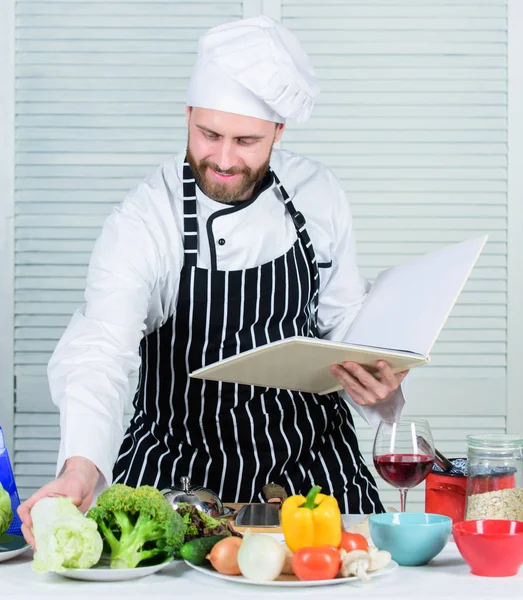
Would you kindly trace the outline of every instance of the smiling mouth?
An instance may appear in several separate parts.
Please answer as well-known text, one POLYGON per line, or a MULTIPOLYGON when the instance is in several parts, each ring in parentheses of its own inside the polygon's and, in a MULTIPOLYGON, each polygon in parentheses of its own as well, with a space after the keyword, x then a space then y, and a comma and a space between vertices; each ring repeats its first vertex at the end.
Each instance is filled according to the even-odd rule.
POLYGON ((217 179, 221 181, 230 181, 240 176, 242 174, 240 173, 235 173, 229 174, 220 172, 213 169, 210 169, 212 176, 217 179))

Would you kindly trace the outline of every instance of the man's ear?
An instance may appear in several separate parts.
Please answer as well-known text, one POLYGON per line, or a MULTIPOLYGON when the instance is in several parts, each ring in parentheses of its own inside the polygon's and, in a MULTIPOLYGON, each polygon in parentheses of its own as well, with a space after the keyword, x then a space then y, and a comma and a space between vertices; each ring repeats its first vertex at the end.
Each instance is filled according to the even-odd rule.
POLYGON ((275 143, 279 142, 283 134, 285 128, 285 124, 280 123, 278 124, 277 124, 274 142, 275 143))
POLYGON ((189 126, 189 123, 192 110, 192 107, 188 106, 186 106, 186 125, 189 126))

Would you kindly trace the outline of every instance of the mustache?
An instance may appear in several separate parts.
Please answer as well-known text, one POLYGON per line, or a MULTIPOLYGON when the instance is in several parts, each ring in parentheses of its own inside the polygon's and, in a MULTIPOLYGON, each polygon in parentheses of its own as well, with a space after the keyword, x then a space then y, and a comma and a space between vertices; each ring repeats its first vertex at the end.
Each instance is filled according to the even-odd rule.
POLYGON ((210 168, 220 174, 225 175, 232 175, 241 174, 250 175, 251 169, 247 168, 241 169, 243 168, 231 168, 226 170, 222 170, 216 163, 212 163, 207 161, 201 161, 200 167, 205 168, 210 168))

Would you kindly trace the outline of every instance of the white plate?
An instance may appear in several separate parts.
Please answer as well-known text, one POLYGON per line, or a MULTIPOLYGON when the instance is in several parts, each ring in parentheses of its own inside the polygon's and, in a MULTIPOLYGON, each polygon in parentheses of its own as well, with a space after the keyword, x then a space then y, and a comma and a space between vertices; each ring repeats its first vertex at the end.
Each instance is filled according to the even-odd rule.
POLYGON ((21 536, 17 536, 9 534, 0 535, 0 563, 11 559, 25 552, 30 547, 21 536))
MULTIPOLYGON (((334 585, 360 582, 361 580, 355 577, 345 578, 338 578, 326 580, 302 581, 291 575, 287 576, 284 575, 274 581, 269 581, 259 582, 248 579, 242 576, 229 576, 221 574, 214 570, 211 565, 205 566, 198 566, 185 561, 188 566, 204 574, 215 578, 242 584, 265 586, 292 587, 308 587, 334 585)), ((389 564, 381 570, 369 573, 369 577, 374 578, 390 574, 398 568, 398 564, 392 560, 389 564)))
POLYGON ((102 558, 98 564, 88 569, 68 569, 57 574, 67 578, 86 581, 109 582, 131 580, 141 578, 157 572, 164 568, 173 562, 172 559, 160 564, 150 566, 138 567, 130 569, 111 569, 109 565, 108 559, 102 558))

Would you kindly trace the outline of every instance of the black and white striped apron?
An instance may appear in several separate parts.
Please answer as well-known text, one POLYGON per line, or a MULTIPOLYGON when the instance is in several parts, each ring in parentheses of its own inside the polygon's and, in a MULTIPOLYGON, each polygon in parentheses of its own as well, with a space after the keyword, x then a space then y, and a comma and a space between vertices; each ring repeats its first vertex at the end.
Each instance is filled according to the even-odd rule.
MULTIPOLYGON (((263 265, 241 271, 219 271, 214 260, 210 270, 197 267, 197 232, 196 184, 188 163, 183 170, 184 216, 184 265, 181 272, 176 316, 142 340, 140 380, 134 403, 135 412, 125 436, 114 469, 114 481, 134 486, 148 484, 161 489, 179 484, 180 477, 189 475, 193 484, 209 487, 227 502, 254 502, 262 500, 262 487, 269 482, 279 483, 291 494, 306 493, 313 484, 321 485, 324 492, 336 496, 344 513, 367 513, 383 511, 374 481, 361 456, 349 407, 335 393, 323 396, 277 389, 190 379, 188 373, 216 361, 273 341, 296 335, 317 337, 317 317, 319 274, 314 252, 303 215, 297 210, 274 173, 273 191, 283 202, 297 229, 297 240, 285 254, 263 265)), ((232 207, 222 210, 220 216, 238 209, 232 207)))

